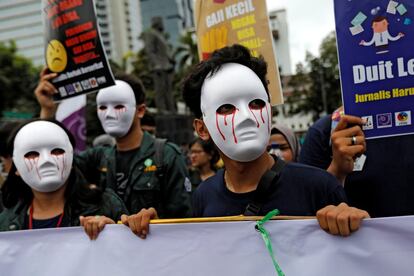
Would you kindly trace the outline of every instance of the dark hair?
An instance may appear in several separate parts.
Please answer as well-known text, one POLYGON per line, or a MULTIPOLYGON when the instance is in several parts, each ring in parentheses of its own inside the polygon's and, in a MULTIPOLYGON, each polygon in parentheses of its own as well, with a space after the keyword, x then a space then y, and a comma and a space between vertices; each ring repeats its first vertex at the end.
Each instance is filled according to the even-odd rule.
POLYGON ((120 72, 115 75, 115 79, 124 81, 130 85, 134 93, 135 98, 136 102, 136 105, 143 104, 145 101, 145 89, 143 85, 141 80, 137 77, 133 75, 120 72))
POLYGON ((203 151, 210 155, 212 157, 210 161, 210 165, 211 169, 216 170, 215 164, 219 161, 220 157, 215 145, 211 139, 206 141, 200 138, 195 138, 189 145, 190 150, 191 148, 194 144, 198 144, 202 147, 203 151))
POLYGON ((156 126, 155 116, 150 113, 145 113, 142 119, 141 120, 141 126, 143 125, 152 126, 156 126))
MULTIPOLYGON (((81 202, 87 202, 95 204, 98 204, 102 197, 102 191, 99 189, 91 189, 79 170, 77 169, 74 161, 65 192, 66 203, 76 207, 81 205, 81 202)), ((11 208, 21 201, 29 205, 33 198, 33 194, 31 188, 25 183, 21 177, 16 175, 17 170, 13 161, 11 169, 5 182, 2 188, 1 187, 3 203, 6 208, 11 208)), ((8 149, 11 154, 13 153, 14 145, 14 141, 17 134, 23 127, 30 123, 38 121, 47 121, 56 124, 65 131, 73 147, 75 147, 75 140, 72 134, 66 129, 62 123, 52 119, 35 119, 22 124, 14 130, 8 141, 8 149)))
POLYGON ((280 130, 274 127, 271 129, 271 135, 280 134, 284 136, 285 136, 280 130))
POLYGON ((5 157, 10 157, 13 155, 8 151, 8 147, 7 142, 12 134, 14 132, 15 128, 19 127, 22 122, 20 121, 13 121, 9 122, 4 122, 0 124, 0 156, 5 157))
POLYGON ((211 71, 212 76, 220 69, 223 64, 230 63, 237 63, 245 66, 251 69, 260 79, 264 86, 267 93, 269 94, 268 89, 268 82, 266 78, 267 70, 267 64, 262 57, 257 58, 252 56, 249 50, 243 46, 236 44, 235 45, 214 51, 209 59, 201 62, 195 67, 185 79, 183 83, 183 98, 187 105, 197 118, 201 118, 202 114, 200 106, 201 90, 204 81, 211 71))
POLYGON ((387 17, 383 16, 378 16, 376 17, 372 20, 372 24, 376 22, 380 22, 384 20, 387 20, 387 17))

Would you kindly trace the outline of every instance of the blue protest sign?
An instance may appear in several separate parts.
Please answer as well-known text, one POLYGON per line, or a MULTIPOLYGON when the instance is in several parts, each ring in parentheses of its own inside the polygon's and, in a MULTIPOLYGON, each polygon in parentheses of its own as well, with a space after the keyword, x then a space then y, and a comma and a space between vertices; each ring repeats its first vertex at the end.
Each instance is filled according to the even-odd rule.
POLYGON ((337 40, 341 77, 342 95, 345 113, 362 117, 366 119, 367 123, 363 128, 367 138, 374 138, 414 133, 414 128, 412 116, 414 115, 414 53, 413 49, 414 33, 414 1, 407 0, 334 0, 337 40))

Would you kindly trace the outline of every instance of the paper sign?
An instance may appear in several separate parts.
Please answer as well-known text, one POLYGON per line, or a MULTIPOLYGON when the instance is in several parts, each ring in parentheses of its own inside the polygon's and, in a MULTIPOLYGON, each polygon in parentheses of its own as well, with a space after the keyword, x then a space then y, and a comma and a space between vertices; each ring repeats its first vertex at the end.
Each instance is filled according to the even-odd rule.
POLYGON ((356 158, 354 162, 354 166, 353 171, 362 171, 367 157, 365 156, 367 155, 362 154, 360 157, 356 158))
POLYGON ((361 25, 367 18, 367 16, 361 12, 359 12, 354 18, 351 22, 352 25, 355 26, 361 25))
POLYGON ((396 14, 396 8, 398 5, 398 3, 394 1, 390 1, 387 7, 387 13, 394 14, 396 14))
POLYGON ((45 57, 46 63, 50 71, 59 74, 52 81, 59 93, 56 95, 55 100, 60 100, 96 91, 102 88, 114 85, 114 81, 100 37, 95 14, 94 4, 92 0, 75 0, 71 1, 65 0, 43 0, 42 5, 45 34, 45 57))
POLYGON ((403 14, 407 13, 407 11, 406 7, 402 4, 401 4, 395 9, 398 11, 400 15, 405 15, 403 14))
MULTIPOLYGON (((386 12, 387 8, 394 7, 396 2, 392 3, 387 0, 380 0, 376 1, 366 0, 350 1, 334 0, 337 40, 339 58, 342 95, 345 113, 358 116, 367 119, 367 124, 363 127, 366 139, 409 134, 414 133, 414 126, 410 116, 414 113, 414 54, 412 44, 414 33, 413 25, 407 25, 398 13, 394 15, 386 12), (363 31, 352 33, 354 22, 360 22, 363 17, 361 13, 367 15, 366 19, 362 25, 363 31)), ((399 1, 397 9, 401 12, 414 12, 414 1, 399 1)))
POLYGON ((267 77, 269 81, 269 89, 271 96, 272 105, 283 104, 283 96, 277 63, 273 43, 265 0, 224 0, 220 1, 214 0, 196 0, 195 7, 196 29, 198 40, 198 51, 201 60, 205 60, 211 55, 214 50, 235 44, 240 44, 250 49, 253 55, 257 56, 262 55, 268 64, 268 70, 267 77))
POLYGON ((361 25, 357 25, 357 26, 350 27, 350 31, 352 35, 356 35, 363 32, 364 30, 362 26, 361 25))

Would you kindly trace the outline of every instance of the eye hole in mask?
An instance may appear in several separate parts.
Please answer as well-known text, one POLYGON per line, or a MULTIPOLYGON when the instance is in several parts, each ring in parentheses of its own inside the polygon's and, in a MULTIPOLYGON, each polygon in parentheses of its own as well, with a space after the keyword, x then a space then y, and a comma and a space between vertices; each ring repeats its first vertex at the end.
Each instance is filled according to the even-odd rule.
POLYGON ((99 110, 101 111, 105 111, 107 108, 108 107, 101 105, 103 106, 99 106, 99 110))
POLYGON ((224 104, 220 106, 216 111, 218 114, 223 115, 229 115, 234 113, 236 109, 236 107, 234 105, 230 104, 224 104))
POLYGON ((39 157, 39 153, 35 151, 31 151, 27 153, 23 156, 27 159, 35 159, 39 157))
POLYGON ((52 150, 51 153, 51 154, 56 156, 63 155, 65 152, 66 151, 60 148, 56 148, 52 150))
POLYGON ((261 109, 265 107, 266 103, 263 100, 259 99, 254 99, 256 100, 252 100, 249 104, 249 108, 255 110, 261 109))
POLYGON ((117 105, 114 107, 116 110, 120 110, 125 108, 125 106, 123 105, 117 105))

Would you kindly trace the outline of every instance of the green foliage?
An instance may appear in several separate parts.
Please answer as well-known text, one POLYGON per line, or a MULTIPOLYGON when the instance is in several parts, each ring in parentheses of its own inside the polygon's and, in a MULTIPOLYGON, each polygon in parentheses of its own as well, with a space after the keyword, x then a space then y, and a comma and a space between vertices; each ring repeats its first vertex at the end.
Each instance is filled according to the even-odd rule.
POLYGON ((38 106, 33 93, 38 81, 40 69, 33 66, 32 62, 28 59, 17 54, 17 48, 14 42, 7 43, 0 43, 0 109, 2 112, 9 112, 28 113, 35 114, 38 110, 38 106))
POLYGON ((311 113, 315 120, 325 113, 324 106, 324 97, 326 100, 326 113, 331 113, 341 105, 341 94, 337 53, 335 32, 332 32, 321 42, 319 58, 307 53, 305 64, 298 64, 296 69, 297 73, 292 78, 289 84, 294 90, 292 94, 287 100, 293 107, 290 111, 291 114, 304 114, 311 113), (323 90, 325 90, 325 98, 323 90))
POLYGON ((182 82, 193 66, 199 63, 198 49, 194 32, 188 31, 182 35, 179 40, 179 46, 175 49, 173 57, 177 62, 178 65, 176 70, 176 74, 174 75, 173 86, 175 97, 177 100, 181 100, 182 95, 181 94, 181 84, 182 82))
MULTIPOLYGON (((192 66, 199 63, 197 45, 194 36, 194 32, 187 32, 182 36, 180 38, 179 45, 173 52, 173 58, 177 65, 174 71, 173 82, 173 92, 176 100, 181 99, 181 82, 188 73, 192 66)), ((144 49, 141 49, 137 54, 127 56, 132 59, 132 71, 131 73, 139 77, 142 81, 146 90, 147 106, 151 107, 155 107, 155 102, 154 100, 155 96, 154 85, 149 63, 148 57, 144 49)), ((119 66, 122 70, 122 66, 119 66)))
POLYGON ((155 99, 154 85, 152 75, 150 69, 149 59, 144 48, 137 52, 133 57, 132 66, 133 69, 131 73, 140 78, 145 88, 146 92, 146 102, 147 106, 151 107, 155 107, 155 102, 154 97, 155 99))
POLYGON ((180 37, 179 42, 179 46, 175 49, 174 54, 174 58, 178 63, 178 68, 179 70, 183 70, 196 64, 199 62, 198 51, 197 45, 195 41, 194 33, 189 31, 188 30, 185 34, 180 37))

